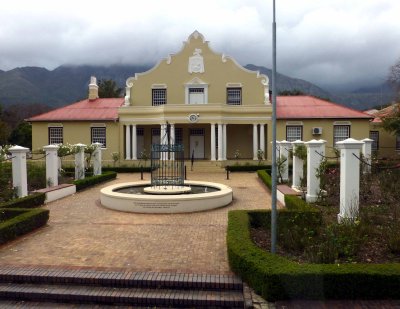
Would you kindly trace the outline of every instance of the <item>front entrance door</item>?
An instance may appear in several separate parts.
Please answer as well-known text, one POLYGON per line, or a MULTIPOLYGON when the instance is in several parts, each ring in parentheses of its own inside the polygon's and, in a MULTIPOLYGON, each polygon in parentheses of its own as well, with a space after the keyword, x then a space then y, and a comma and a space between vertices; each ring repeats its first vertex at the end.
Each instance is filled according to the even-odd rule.
POLYGON ((194 159, 204 159, 204 129, 190 129, 190 158, 194 157, 194 159))

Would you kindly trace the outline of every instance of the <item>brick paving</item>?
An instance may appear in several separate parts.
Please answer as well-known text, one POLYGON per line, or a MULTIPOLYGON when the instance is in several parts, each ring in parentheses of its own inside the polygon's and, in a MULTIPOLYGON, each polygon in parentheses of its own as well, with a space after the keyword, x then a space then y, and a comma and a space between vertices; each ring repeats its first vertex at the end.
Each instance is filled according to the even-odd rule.
MULTIPOLYGON (((210 211, 184 214, 145 214, 123 213, 103 208, 99 202, 99 191, 102 187, 117 183, 140 180, 140 174, 118 174, 117 179, 51 203, 46 206, 50 211, 50 219, 47 226, 0 247, 0 264, 5 265, 30 265, 110 268, 147 271, 220 274, 230 274, 226 249, 227 214, 229 210, 266 208, 270 208, 270 195, 258 179, 256 173, 230 173, 230 179, 226 181, 226 175, 223 171, 216 173, 203 173, 189 172, 188 179, 211 181, 227 184, 233 188, 234 200, 232 204, 226 207, 210 211)), ((145 179, 149 179, 150 175, 145 173, 145 179)))

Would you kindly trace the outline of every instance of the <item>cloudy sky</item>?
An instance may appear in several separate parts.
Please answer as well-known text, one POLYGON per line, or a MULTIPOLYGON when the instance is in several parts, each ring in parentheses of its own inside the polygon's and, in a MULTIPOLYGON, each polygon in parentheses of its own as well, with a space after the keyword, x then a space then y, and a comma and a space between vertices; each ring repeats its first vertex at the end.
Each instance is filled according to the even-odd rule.
MULTIPOLYGON (((272 23, 272 0, 205 0, 199 1, 177 0, 152 0, 74 1, 15 0, 0 2, 0 69, 5 70, 23 66, 41 66, 51 69, 63 64, 154 64, 160 59, 181 49, 182 43, 195 30, 201 32, 214 50, 234 57, 243 65, 250 63, 271 67, 272 23)), ((324 87, 356 87, 360 85, 379 84, 386 78, 389 68, 400 56, 400 0, 277 0, 277 61, 278 71, 287 75, 308 80, 324 87)))

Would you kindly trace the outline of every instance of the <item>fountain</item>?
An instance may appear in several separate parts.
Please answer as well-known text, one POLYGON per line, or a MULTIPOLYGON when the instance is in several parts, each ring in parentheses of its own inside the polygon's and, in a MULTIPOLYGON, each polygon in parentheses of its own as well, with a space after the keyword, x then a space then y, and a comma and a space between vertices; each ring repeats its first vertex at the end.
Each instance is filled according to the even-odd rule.
POLYGON ((177 213, 192 212, 208 210, 225 206, 231 203, 233 196, 232 189, 225 185, 217 183, 200 181, 184 181, 184 150, 181 144, 167 144, 153 144, 151 151, 151 181, 146 181, 123 183, 112 185, 101 189, 101 204, 105 207, 112 209, 126 212, 149 213, 177 213))

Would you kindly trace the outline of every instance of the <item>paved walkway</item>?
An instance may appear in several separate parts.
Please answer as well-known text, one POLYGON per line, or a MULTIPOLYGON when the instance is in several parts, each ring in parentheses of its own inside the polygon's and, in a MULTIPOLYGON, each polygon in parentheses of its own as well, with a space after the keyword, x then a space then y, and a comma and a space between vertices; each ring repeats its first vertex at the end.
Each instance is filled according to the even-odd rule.
MULTIPOLYGON (((257 173, 230 173, 230 180, 226 180, 226 173, 200 173, 190 172, 187 178, 193 180, 203 180, 223 183, 233 187, 234 201, 229 206, 211 211, 185 214, 172 214, 162 215, 122 213, 104 208, 99 203, 99 189, 115 183, 139 180, 141 174, 119 174, 115 181, 102 184, 69 197, 50 203, 46 206, 50 211, 50 219, 47 226, 17 240, 0 247, 0 263, 18 265, 39 265, 120 268, 147 271, 223 274, 230 273, 227 257, 226 242, 227 214, 229 210, 265 208, 270 207, 270 195, 258 179, 257 173)), ((149 179, 149 174, 145 174, 145 179, 149 179)))

